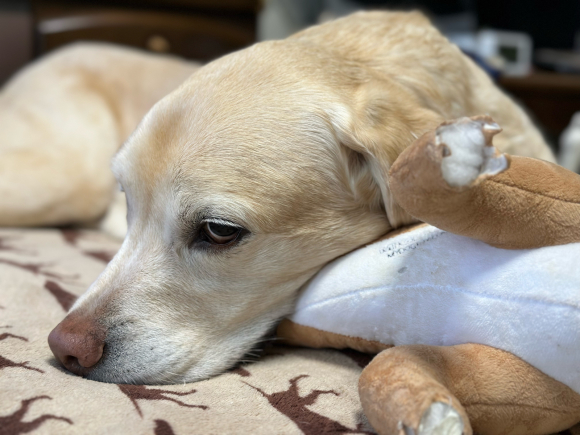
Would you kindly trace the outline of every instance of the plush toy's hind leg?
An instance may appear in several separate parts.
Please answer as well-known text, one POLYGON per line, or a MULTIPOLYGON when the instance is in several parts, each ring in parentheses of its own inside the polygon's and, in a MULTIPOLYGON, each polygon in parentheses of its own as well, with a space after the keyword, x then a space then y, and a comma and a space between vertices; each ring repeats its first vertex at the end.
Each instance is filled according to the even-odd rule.
POLYGON ((557 165, 536 159, 498 154, 492 145, 491 138, 501 130, 490 117, 475 117, 451 121, 424 135, 402 153, 392 166, 389 177, 391 190, 397 203, 414 217, 450 232, 478 239, 497 247, 512 249, 521 249, 576 242, 580 242, 580 176, 557 165))
POLYGON ((374 428, 381 434, 392 435, 469 435, 473 433, 481 435, 534 435, 554 433, 567 428, 580 421, 580 396, 566 386, 542 373, 514 355, 488 346, 473 344, 452 346, 401 346, 388 349, 379 354, 364 370, 359 381, 359 392, 365 414, 374 428))

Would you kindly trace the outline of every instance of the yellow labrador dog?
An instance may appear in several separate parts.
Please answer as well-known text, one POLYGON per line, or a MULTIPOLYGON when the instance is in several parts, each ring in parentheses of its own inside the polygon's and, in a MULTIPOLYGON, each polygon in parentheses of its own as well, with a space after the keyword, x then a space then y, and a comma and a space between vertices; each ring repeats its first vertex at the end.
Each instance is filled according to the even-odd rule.
MULTIPOLYGON (((124 383, 175 383, 209 378, 232 366, 262 338, 280 318, 291 312, 299 288, 329 261, 413 220, 390 198, 388 170, 400 152, 426 131, 449 119, 489 113, 504 129, 495 144, 505 152, 554 160, 551 152, 524 112, 493 85, 489 78, 418 13, 361 13, 307 30, 285 40, 261 43, 203 66, 174 91, 154 105, 113 159, 112 170, 127 196, 128 232, 121 249, 106 269, 49 336, 49 343, 56 357, 71 371, 97 381, 124 383)), ((118 140, 139 115, 139 110, 123 106, 125 97, 146 105, 169 89, 145 89, 162 74, 171 74, 177 82, 191 72, 192 65, 176 64, 165 70, 152 62, 127 71, 136 88, 119 99, 117 89, 101 83, 94 102, 106 108, 86 115, 86 123, 99 121, 110 148, 97 150, 98 137, 86 137, 82 149, 92 157, 81 161, 102 165, 118 140), (130 111, 125 122, 114 123, 130 111)), ((83 183, 63 202, 74 200, 89 204, 110 201, 110 184, 98 188, 99 181, 79 176, 83 183)), ((54 173, 39 173, 40 184, 50 180, 54 173)), ((105 208, 101 204, 91 213, 77 216, 94 217, 105 208)), ((20 209, 11 222, 28 214, 20 209)), ((7 208, 18 206, 1 204, 3 216, 7 208)), ((70 111, 81 110, 71 102, 70 111)))

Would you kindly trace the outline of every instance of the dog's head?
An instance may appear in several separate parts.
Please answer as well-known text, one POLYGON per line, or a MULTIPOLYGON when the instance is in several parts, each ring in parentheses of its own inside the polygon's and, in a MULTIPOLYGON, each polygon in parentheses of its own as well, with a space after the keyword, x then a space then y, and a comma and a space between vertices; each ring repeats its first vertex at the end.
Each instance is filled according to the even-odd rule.
POLYGON ((421 133, 441 120, 418 103, 414 96, 386 78, 374 76, 372 70, 301 42, 265 42, 207 65, 152 109, 113 160, 113 169, 128 198, 128 234, 120 250, 91 288, 80 298, 64 321, 52 332, 49 341, 57 358, 69 369, 94 380, 125 383, 166 383, 199 380, 219 373, 236 363, 284 316, 291 312, 299 288, 329 261, 379 237, 393 227, 411 219, 390 200, 387 172, 399 152, 421 133))

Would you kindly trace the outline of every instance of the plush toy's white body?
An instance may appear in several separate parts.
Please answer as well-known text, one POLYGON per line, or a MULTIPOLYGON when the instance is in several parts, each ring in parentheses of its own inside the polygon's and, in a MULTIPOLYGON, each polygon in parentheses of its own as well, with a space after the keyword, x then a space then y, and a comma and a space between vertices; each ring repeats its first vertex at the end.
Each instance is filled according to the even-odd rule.
POLYGON ((357 250, 327 265, 303 290, 291 321, 325 331, 396 345, 418 344, 437 345, 453 345, 465 343, 484 344, 511 352, 545 373, 580 393, 580 257, 580 243, 526 250, 508 250, 498 249, 476 240, 448 233, 426 224, 411 231, 357 250))

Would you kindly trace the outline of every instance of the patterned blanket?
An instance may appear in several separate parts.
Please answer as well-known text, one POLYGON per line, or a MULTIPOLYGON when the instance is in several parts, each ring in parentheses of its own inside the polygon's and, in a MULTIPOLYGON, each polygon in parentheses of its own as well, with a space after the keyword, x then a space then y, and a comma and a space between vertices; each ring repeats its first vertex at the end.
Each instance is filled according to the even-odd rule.
POLYGON ((363 416, 357 393, 358 376, 370 357, 360 353, 272 346, 257 362, 244 365, 213 379, 192 384, 163 386, 117 385, 89 381, 68 373, 57 364, 47 344, 48 333, 64 316, 75 300, 99 274, 119 247, 119 242, 95 231, 0 229, 0 434, 44 433, 49 434, 214 434, 242 433, 263 434, 301 434, 374 433, 363 416))
MULTIPOLYGON (((182 434, 315 434, 374 433, 363 415, 358 397, 357 383, 360 372, 372 357, 353 351, 317 350, 272 346, 258 361, 240 366, 221 376, 191 384, 164 386, 119 385, 94 382, 70 374, 57 364, 47 344, 48 333, 64 316, 75 300, 99 274, 119 247, 119 242, 95 231, 56 230, 0 229, 0 434, 152 434, 159 435, 182 434)), ((564 433, 580 435, 579 430, 564 433)))

